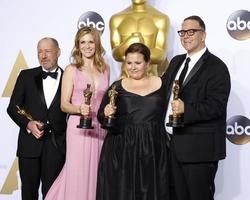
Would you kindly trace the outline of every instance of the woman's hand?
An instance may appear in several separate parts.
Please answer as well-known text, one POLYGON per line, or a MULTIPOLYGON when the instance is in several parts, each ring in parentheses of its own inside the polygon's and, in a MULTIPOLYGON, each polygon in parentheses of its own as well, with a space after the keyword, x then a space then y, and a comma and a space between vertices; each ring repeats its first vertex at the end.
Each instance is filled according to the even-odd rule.
POLYGON ((84 116, 89 116, 91 112, 91 105, 88 105, 83 103, 83 104, 80 105, 80 114, 84 116))
POLYGON ((115 114, 116 110, 116 106, 112 106, 111 104, 107 104, 104 109, 104 113, 106 117, 110 116, 114 114, 115 114))

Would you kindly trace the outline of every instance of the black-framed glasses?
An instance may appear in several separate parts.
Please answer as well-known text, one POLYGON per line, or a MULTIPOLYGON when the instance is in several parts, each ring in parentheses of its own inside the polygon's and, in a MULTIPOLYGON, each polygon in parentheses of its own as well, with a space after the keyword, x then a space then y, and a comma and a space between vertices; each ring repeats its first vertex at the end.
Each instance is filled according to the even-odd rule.
POLYGON ((180 37, 184 37, 187 32, 188 37, 189 36, 193 36, 196 32, 201 31, 205 31, 202 29, 189 29, 187 30, 181 30, 177 31, 180 37))

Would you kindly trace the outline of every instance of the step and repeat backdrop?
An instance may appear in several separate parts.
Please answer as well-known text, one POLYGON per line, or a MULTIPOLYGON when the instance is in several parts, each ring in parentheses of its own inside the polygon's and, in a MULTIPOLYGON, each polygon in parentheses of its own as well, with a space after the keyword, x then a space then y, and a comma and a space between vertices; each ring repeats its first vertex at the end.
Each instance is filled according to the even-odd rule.
MULTIPOLYGON (((75 33, 80 26, 95 26, 102 34, 102 43, 106 50, 105 58, 111 69, 111 82, 119 77, 121 70, 121 64, 112 57, 112 49, 116 44, 111 42, 110 31, 110 20, 112 16, 130 7, 134 1, 128 0, 110 0, 106 1, 93 0, 89 1, 75 0, 70 1, 62 0, 49 1, 49 0, 26 1, 14 0, 0 0, 0 7, 0 94, 0 200, 20 200, 20 181, 17 160, 15 155, 16 151, 18 132, 18 128, 8 116, 6 110, 13 87, 20 70, 38 66, 36 47, 38 40, 47 36, 56 38, 59 42, 62 53, 59 60, 59 64, 63 68, 69 63, 71 50, 73 46, 75 33)), ((228 66, 231 76, 232 87, 228 106, 227 127, 227 158, 220 162, 216 180, 215 200, 248 200, 250 196, 250 90, 249 82, 250 76, 250 2, 245 0, 232 1, 224 0, 219 1, 181 0, 170 1, 166 0, 150 0, 146 2, 156 10, 152 10, 161 16, 167 16, 169 20, 162 29, 164 37, 162 51, 165 55, 165 63, 170 60, 173 56, 184 52, 177 33, 184 18, 191 15, 198 15, 205 21, 207 28, 207 36, 206 43, 209 50, 221 58, 228 66)), ((148 24, 144 21, 135 23, 133 16, 125 24, 128 28, 139 23, 138 31, 145 30, 148 24)), ((149 37, 148 42, 152 41, 149 37)))

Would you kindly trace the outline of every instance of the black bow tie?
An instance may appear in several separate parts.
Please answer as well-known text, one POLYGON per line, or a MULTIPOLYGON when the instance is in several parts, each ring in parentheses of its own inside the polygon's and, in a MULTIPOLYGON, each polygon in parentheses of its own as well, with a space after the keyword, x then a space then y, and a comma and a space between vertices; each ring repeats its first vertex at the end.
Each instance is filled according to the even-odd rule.
POLYGON ((57 79, 58 72, 57 71, 55 72, 48 72, 42 71, 42 78, 45 79, 49 76, 52 78, 57 79))

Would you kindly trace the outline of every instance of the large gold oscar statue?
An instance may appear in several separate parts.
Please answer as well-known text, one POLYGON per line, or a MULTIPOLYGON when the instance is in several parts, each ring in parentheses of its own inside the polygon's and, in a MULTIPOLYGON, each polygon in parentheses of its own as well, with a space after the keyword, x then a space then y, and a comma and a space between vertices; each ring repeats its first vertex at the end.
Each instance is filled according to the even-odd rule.
MULTIPOLYGON (((123 62, 125 58, 125 51, 131 43, 139 42, 143 43, 149 47, 151 51, 151 62, 150 69, 147 71, 151 74, 157 75, 161 75, 165 70, 167 61, 166 57, 167 47, 166 43, 167 41, 167 36, 169 28, 169 20, 168 16, 162 13, 151 6, 147 4, 147 0, 132 0, 132 5, 124 10, 112 16, 110 20, 111 44, 113 51, 113 56, 115 60, 119 62, 123 62)), ((122 66, 122 76, 127 76, 126 70, 122 66)))

